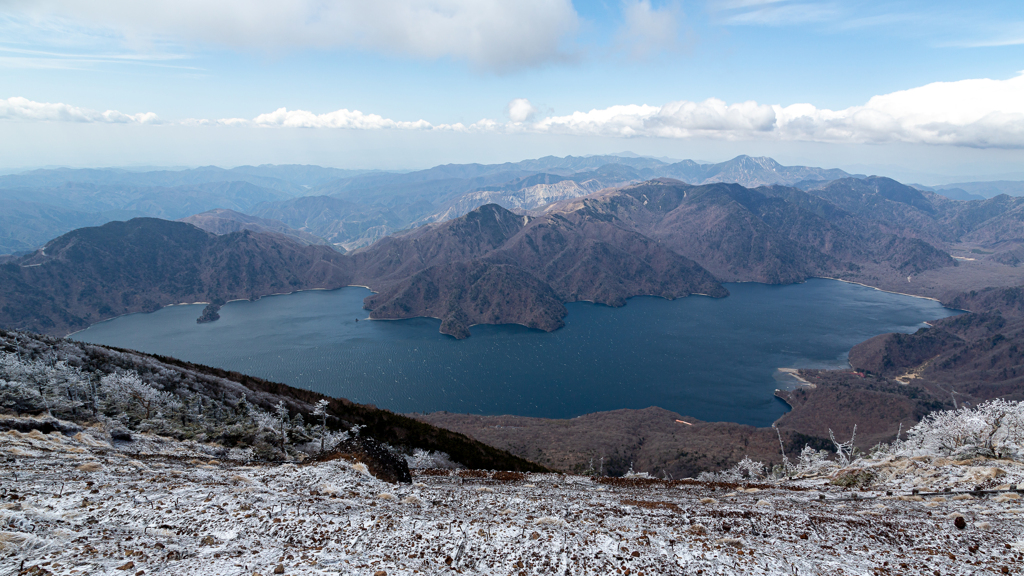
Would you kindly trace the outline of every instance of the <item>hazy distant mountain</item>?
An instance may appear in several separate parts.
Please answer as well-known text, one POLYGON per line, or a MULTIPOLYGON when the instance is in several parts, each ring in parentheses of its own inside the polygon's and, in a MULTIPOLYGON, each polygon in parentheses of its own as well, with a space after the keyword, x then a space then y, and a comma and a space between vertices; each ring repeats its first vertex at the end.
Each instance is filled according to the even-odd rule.
POLYGON ((641 181, 653 173, 649 170, 639 171, 631 167, 619 164, 607 164, 596 170, 580 172, 567 176, 543 173, 517 179, 500 186, 488 186, 462 195, 444 204, 442 210, 419 219, 414 225, 448 220, 463 215, 476 208, 491 203, 516 211, 528 211, 535 210, 556 202, 587 195, 606 188, 621 186, 641 181))
POLYGON ((371 244, 375 241, 404 227, 406 220, 387 207, 367 206, 328 196, 308 196, 289 200, 262 204, 252 211, 260 217, 279 221, 295 229, 310 233, 348 250, 371 244))
POLYGON ((1011 196, 1024 196, 1024 181, 992 181, 988 182, 972 182, 958 183, 936 186, 933 187, 937 193, 945 195, 950 191, 960 190, 973 196, 979 196, 983 198, 991 198, 1001 194, 1005 194, 1011 196))
POLYGON ((215 208, 225 208, 245 212, 264 202, 282 200, 290 197, 276 189, 264 188, 245 182, 218 182, 170 187, 130 186, 69 182, 58 187, 0 189, 0 200, 16 200, 46 204, 84 212, 99 212, 119 210, 165 218, 175 219, 215 208))
POLYGON ((749 187, 778 184, 789 185, 808 180, 832 180, 849 177, 848 173, 838 169, 825 169, 801 166, 783 166, 771 158, 765 157, 753 157, 742 155, 731 160, 716 164, 700 164, 687 160, 668 166, 659 172, 658 176, 675 178, 691 184, 703 184, 719 182, 734 183, 749 187))
POLYGON ((208 232, 220 235, 247 230, 255 232, 280 234, 305 245, 318 245, 327 244, 326 240, 315 235, 288 227, 280 221, 260 218, 225 209, 216 209, 180 219, 180 221, 188 223, 208 232))
POLYGON ((59 186, 69 182, 111 186, 171 187, 226 182, 244 182, 294 195, 300 195, 310 187, 332 180, 360 174, 367 171, 347 170, 300 165, 263 165, 259 166, 244 166, 228 169, 211 166, 181 170, 166 170, 138 171, 113 168, 93 169, 75 169, 65 168, 36 170, 15 174, 0 176, 0 188, 42 188, 59 186))
MULTIPOLYGON (((175 219, 214 209, 227 209, 264 218, 276 219, 350 249, 366 245, 396 230, 457 217, 491 202, 515 210, 536 210, 552 202, 579 197, 607 187, 617 187, 667 175, 690 182, 734 181, 749 186, 846 177, 842 171, 802 167, 784 167, 767 158, 739 157, 721 164, 700 164, 689 160, 670 164, 657 159, 627 154, 579 157, 549 157, 499 164, 452 164, 406 173, 343 170, 303 165, 260 165, 224 169, 212 166, 181 170, 101 169, 47 169, 0 176, 0 200, 20 200, 93 215, 74 221, 78 225, 102 223, 121 210, 122 217, 147 216, 175 219), (291 198, 327 196, 350 203, 348 207, 323 209, 320 201, 286 204, 291 198), (278 203, 281 214, 269 206, 278 203)), ((6 224, 0 221, 0 237, 19 238, 17 242, 0 243, 0 252, 31 249, 76 226, 52 226, 23 210, 25 218, 6 224)))
POLYGON ((259 187, 246 182, 218 182, 170 187, 157 187, 68 182, 58 187, 0 189, 0 202, 7 208, 0 213, 0 253, 33 250, 59 235, 84 226, 98 225, 113 220, 123 220, 143 216, 177 219, 212 209, 221 208, 244 212, 253 209, 257 204, 285 199, 287 195, 277 190, 259 187))
MULTIPOLYGON (((948 188, 946 189, 935 189, 929 190, 935 193, 954 200, 965 201, 984 200, 987 198, 981 195, 970 193, 960 188, 948 188)), ((922 188, 915 186, 913 186, 920 189, 922 188)))
POLYGON ((742 156, 720 164, 698 164, 690 160, 669 165, 653 158, 613 156, 567 157, 550 157, 496 165, 446 165, 406 174, 368 174, 330 183, 320 188, 318 192, 359 203, 378 202, 392 209, 404 204, 417 205, 429 211, 417 214, 415 210, 407 210, 402 227, 442 221, 461 216, 482 205, 493 203, 509 209, 524 211, 537 209, 554 202, 583 196, 604 188, 621 186, 659 177, 673 177, 689 183, 734 182, 747 186, 830 180, 851 176, 842 170, 783 166, 771 159, 742 156))
POLYGON ((23 201, 10 198, 2 199, 3 208, 0 212, 0 254, 7 254, 32 251, 56 236, 80 227, 99 225, 124 216, 123 212, 90 213, 44 203, 23 201))

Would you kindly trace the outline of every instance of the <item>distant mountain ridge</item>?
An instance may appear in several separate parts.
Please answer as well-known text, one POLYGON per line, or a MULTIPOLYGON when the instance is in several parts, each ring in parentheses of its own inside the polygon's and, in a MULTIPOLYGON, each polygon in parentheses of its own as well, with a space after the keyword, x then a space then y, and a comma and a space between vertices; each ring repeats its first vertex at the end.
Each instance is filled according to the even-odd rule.
POLYGON ((228 209, 216 209, 180 219, 180 221, 188 223, 208 232, 219 235, 227 234, 247 230, 255 232, 274 233, 282 235, 304 245, 314 245, 327 244, 326 240, 303 231, 290 228, 279 221, 264 219, 244 214, 228 209))
POLYGON ((785 184, 849 176, 843 171, 803 167, 784 167, 769 158, 740 157, 718 164, 701 164, 690 160, 672 163, 641 156, 598 155, 582 157, 549 157, 499 164, 451 164, 405 173, 349 170, 300 165, 240 166, 229 170, 212 166, 181 170, 47 169, 0 176, 0 199, 32 203, 20 211, 22 218, 0 219, 0 253, 28 251, 73 228, 144 215, 175 220, 214 209, 227 209, 271 220, 278 211, 288 213, 287 226, 324 238, 347 250, 365 246, 392 232, 457 217, 492 202, 513 210, 534 210, 556 201, 578 197, 605 188, 622 186, 660 177, 671 177, 695 184, 724 181, 746 185, 785 184), (294 198, 329 196, 355 205, 335 212, 335 219, 314 203, 293 203, 294 198), (51 208, 74 211, 56 219, 46 219, 51 208))

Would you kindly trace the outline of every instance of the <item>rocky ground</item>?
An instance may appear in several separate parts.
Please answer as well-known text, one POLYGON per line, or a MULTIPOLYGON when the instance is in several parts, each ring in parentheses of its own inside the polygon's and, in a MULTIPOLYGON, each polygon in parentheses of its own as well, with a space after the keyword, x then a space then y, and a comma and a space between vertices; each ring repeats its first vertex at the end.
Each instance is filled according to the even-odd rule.
POLYGON ((774 483, 729 483, 473 471, 419 470, 411 484, 388 484, 370 476, 364 464, 338 459, 315 463, 265 464, 212 459, 213 446, 138 435, 130 442, 113 441, 97 427, 74 434, 8 431, 0 434, 0 574, 239 574, 322 574, 385 575, 450 572, 473 574, 1000 574, 1024 573, 1024 505, 1015 490, 1024 479, 1024 466, 1010 461, 888 458, 865 461, 826 476, 811 476, 774 483))

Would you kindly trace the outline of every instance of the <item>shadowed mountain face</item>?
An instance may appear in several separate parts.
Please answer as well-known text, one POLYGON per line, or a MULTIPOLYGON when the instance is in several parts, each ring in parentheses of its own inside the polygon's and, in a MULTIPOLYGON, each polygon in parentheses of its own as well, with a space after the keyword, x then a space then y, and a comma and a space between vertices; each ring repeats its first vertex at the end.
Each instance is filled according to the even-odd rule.
POLYGON ((884 266, 899 272, 927 270, 956 264, 949 255, 922 241, 888 233, 876 223, 856 216, 822 199, 795 189, 778 187, 751 189, 732 184, 690 186, 674 180, 658 180, 596 195, 553 207, 552 211, 577 212, 616 223, 660 242, 668 248, 693 260, 722 280, 755 281, 770 283, 792 283, 814 276, 853 277, 864 266, 884 266))
POLYGON ((367 285, 379 292, 365 301, 373 318, 441 317, 443 332, 462 338, 472 324, 514 322, 549 331, 560 327, 566 311, 562 302, 585 299, 621 306, 630 295, 651 294, 674 298, 697 292, 721 297, 727 293, 711 275, 691 261, 634 232, 578 215, 528 218, 490 204, 462 218, 385 239, 371 247, 345 256, 325 246, 303 246, 281 235, 245 231, 216 236, 188 224, 151 219, 138 219, 78 230, 50 242, 44 249, 2 266, 2 325, 61 334, 119 314, 153 310, 171 303, 223 301, 312 288, 336 288, 352 284, 367 285))
POLYGON ((368 284, 398 282, 395 286, 367 299, 371 317, 408 317, 411 311, 426 306, 429 301, 437 302, 428 315, 442 318, 442 331, 460 337, 468 335, 468 326, 477 323, 496 323, 497 318, 547 330, 559 327, 566 312, 561 302, 585 300, 621 307, 629 296, 645 294, 676 298, 696 293, 722 297, 728 293, 708 272, 690 260, 641 235, 584 214, 555 214, 538 217, 518 216, 498 206, 488 204, 458 219, 385 239, 352 255, 357 280, 368 284))
POLYGON ((246 231, 217 236, 188 224, 145 218, 73 231, 47 244, 43 249, 0 267, 0 317, 5 327, 58 334, 80 329, 100 320, 127 313, 154 310, 169 304, 185 302, 219 302, 312 288, 331 288, 346 284, 341 255, 327 246, 303 246, 283 236, 246 231))

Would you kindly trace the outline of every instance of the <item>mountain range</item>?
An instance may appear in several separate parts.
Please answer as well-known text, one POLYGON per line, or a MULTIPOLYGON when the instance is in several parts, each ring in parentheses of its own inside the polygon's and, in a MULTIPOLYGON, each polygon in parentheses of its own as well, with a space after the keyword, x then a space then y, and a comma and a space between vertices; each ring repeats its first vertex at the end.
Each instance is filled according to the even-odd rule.
POLYGON ((690 160, 672 163, 636 156, 567 156, 491 165, 446 165, 406 173, 344 170, 314 166, 282 165, 243 166, 227 170, 211 166, 184 170, 50 169, 0 176, 0 200, 15 205, 15 209, 0 216, 0 254, 30 252, 58 235, 83 226, 142 216, 177 219, 214 209, 228 209, 258 217, 282 220, 286 225, 317 236, 347 250, 365 246, 394 231, 457 217, 490 202, 512 209, 533 209, 554 201, 581 196, 601 189, 659 177, 674 177, 693 183, 727 181, 750 185, 770 183, 786 184, 847 176, 843 171, 801 167, 784 167, 769 158, 740 157, 720 164, 699 164, 690 160))
MULTIPOLYGON (((1015 259, 1024 252, 1024 200, 1002 196, 980 202, 958 202, 881 177, 849 178, 800 184, 803 188, 775 185, 753 188, 724 183, 693 185, 666 177, 614 188, 516 213, 495 204, 481 206, 460 217, 384 236, 371 245, 344 254, 320 243, 303 228, 223 210, 192 216, 187 223, 143 218, 73 231, 3 266, 0 324, 61 335, 105 318, 181 302, 210 302, 215 306, 229 300, 305 289, 363 285, 377 292, 364 302, 372 318, 437 317, 444 333, 466 338, 473 323, 517 323, 547 331, 563 326, 564 303, 583 300, 621 307, 630 296, 649 295, 676 298, 692 294, 725 297, 724 281, 752 281, 781 284, 817 277, 837 278, 943 299, 965 289, 1023 284, 1015 259)), ((357 205, 342 199, 322 196, 297 198, 276 207, 287 222, 292 216, 281 206, 315 205, 325 221, 357 205)), ((444 171, 466 171, 470 168, 444 167, 444 171)))

